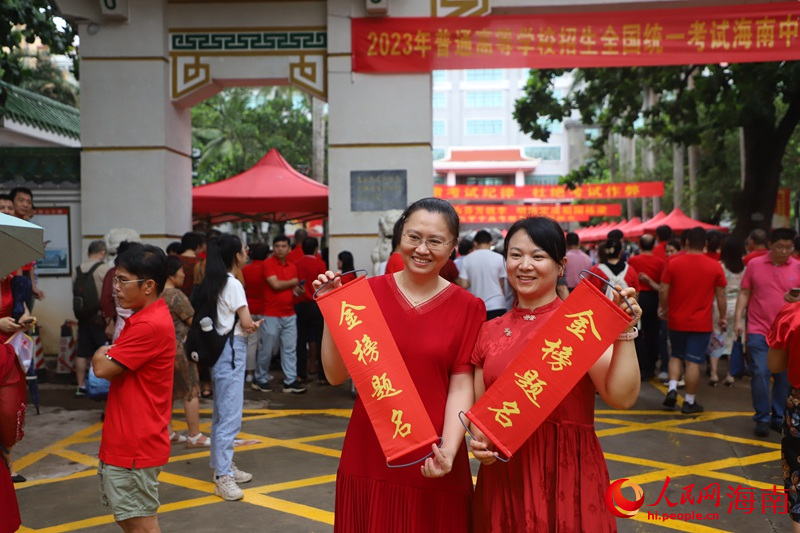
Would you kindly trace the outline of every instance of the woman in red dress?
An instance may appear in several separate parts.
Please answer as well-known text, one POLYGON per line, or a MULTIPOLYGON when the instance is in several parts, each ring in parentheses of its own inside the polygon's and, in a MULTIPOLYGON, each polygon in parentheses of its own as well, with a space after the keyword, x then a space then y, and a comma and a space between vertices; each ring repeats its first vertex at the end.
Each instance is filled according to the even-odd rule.
MULTIPOLYGON (((473 371, 470 358, 479 329, 485 318, 485 307, 482 301, 440 277, 438 273, 455 247, 459 231, 458 217, 451 205, 440 199, 426 198, 413 203, 401 217, 403 225, 399 249, 405 268, 397 273, 372 278, 368 281, 435 429, 443 440, 442 446, 432 445, 433 455, 420 466, 389 468, 360 396, 356 400, 344 443, 337 476, 334 532, 345 533, 405 533, 444 532, 461 533, 470 531, 472 483, 464 435, 457 413, 468 410, 473 402, 473 371)), ((326 376, 331 384, 340 384, 349 374, 326 326, 322 344, 322 358, 326 376)), ((340 286, 340 279, 329 271, 314 282, 315 290, 331 279, 330 287, 340 286)))
MULTIPOLYGON (((605 508, 604 495, 609 485, 609 476, 599 442, 594 430, 595 390, 613 408, 629 408, 636 401, 641 383, 632 334, 623 334, 601 357, 553 412, 512 457, 508 463, 498 462, 490 441, 473 425, 472 431, 476 438, 470 441, 470 450, 481 463, 473 505, 474 532, 588 532, 595 533, 616 531, 615 517, 605 508)), ((511 362, 511 354, 517 353, 515 347, 527 343, 562 303, 556 294, 556 283, 566 264, 566 245, 563 231, 556 222, 543 216, 516 221, 506 236, 504 249, 508 278, 518 297, 515 307, 507 314, 483 325, 471 359, 476 366, 474 379, 476 400, 493 384, 511 362)), ((637 313, 642 313, 635 301, 635 289, 627 288, 622 291, 637 313)), ((617 295, 614 299, 624 310, 630 311, 617 295)))

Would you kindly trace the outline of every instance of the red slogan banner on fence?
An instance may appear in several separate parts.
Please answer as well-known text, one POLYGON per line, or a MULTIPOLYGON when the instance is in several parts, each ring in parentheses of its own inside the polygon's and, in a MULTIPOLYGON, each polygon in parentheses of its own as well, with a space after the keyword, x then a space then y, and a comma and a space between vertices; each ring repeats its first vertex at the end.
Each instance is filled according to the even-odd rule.
POLYGON ((352 69, 357 72, 427 72, 440 69, 613 67, 697 64, 728 62, 764 62, 800 59, 798 42, 800 6, 795 2, 675 9, 471 17, 405 18, 357 18, 352 20, 352 69))
POLYGON ((621 204, 583 204, 545 205, 541 204, 527 205, 505 205, 501 204, 485 205, 475 205, 453 204, 459 218, 471 216, 487 216, 512 217, 513 221, 530 216, 563 217, 569 219, 573 217, 612 216, 621 216, 621 204))
POLYGON ((377 436, 388 463, 422 448, 427 448, 439 439, 380 309, 366 277, 361 277, 319 297, 317 301, 328 328, 358 391, 377 436))
POLYGON ((553 200, 586 199, 618 199, 648 197, 660 197, 664 195, 664 182, 637 182, 635 183, 616 183, 583 185, 571 190, 562 185, 536 185, 524 186, 502 185, 490 185, 478 186, 460 185, 452 186, 434 185, 434 196, 450 201, 457 200, 515 200, 530 199, 553 200))
POLYGON ((631 318, 588 281, 583 280, 556 312, 520 351, 500 377, 465 415, 493 442, 498 451, 507 457, 511 457, 559 404, 630 322, 631 318))

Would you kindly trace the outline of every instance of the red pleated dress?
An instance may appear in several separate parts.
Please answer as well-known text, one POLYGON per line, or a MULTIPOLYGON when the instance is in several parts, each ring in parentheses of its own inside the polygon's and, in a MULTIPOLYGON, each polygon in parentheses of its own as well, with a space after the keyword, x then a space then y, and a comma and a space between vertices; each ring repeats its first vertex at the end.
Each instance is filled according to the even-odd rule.
MULTIPOLYGON (((431 532, 464 533, 470 531, 473 486, 465 443, 462 442, 451 472, 442 478, 429 479, 422 476, 419 464, 403 468, 389 468, 360 397, 356 400, 344 442, 340 464, 337 475, 334 531, 338 533, 422 533, 431 532)), ((484 303, 456 285, 451 285, 429 301, 415 308, 402 295, 392 274, 369 279, 370 285, 438 435, 442 435, 450 375, 473 372, 470 358, 478 332, 485 318, 484 303)))
MULTIPOLYGON (((609 484, 609 476, 600 444, 594 429, 595 388, 587 373, 563 401, 512 457, 508 463, 497 461, 490 466, 480 466, 473 504, 474 532, 519 533, 523 532, 596 533, 616 532, 616 521, 604 504, 604 496, 609 484)), ((503 316, 485 324, 481 330, 472 359, 476 367, 483 368, 485 385, 487 390, 509 365, 516 346, 527 343, 544 323, 561 305, 561 299, 532 311, 516 308, 503 316)))

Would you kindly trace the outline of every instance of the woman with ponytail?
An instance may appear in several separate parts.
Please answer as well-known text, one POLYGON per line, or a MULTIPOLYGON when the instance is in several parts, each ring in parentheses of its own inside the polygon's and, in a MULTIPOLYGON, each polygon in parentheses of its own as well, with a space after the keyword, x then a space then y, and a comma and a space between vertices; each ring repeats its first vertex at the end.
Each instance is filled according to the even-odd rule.
MULTIPOLYGON (((637 295, 639 289, 638 272, 630 265, 622 259, 623 245, 621 241, 617 239, 610 239, 601 245, 601 254, 605 259, 600 263, 592 267, 590 271, 615 286, 618 286, 623 289, 629 287, 635 288, 637 295)), ((613 291, 598 279, 593 276, 588 276, 589 281, 606 294, 612 300, 613 291)))
POLYGON ((237 468, 233 461, 234 441, 241 428, 247 336, 257 330, 261 321, 254 323, 249 311, 243 286, 237 278, 247 258, 247 252, 240 239, 234 235, 224 234, 208 243, 205 277, 199 293, 200 304, 207 304, 216 332, 224 336, 233 330, 232 342, 227 342, 220 357, 211 369, 211 373, 214 386, 211 438, 211 466, 215 471, 215 494, 226 500, 242 500, 243 494, 237 483, 244 483, 252 480, 252 475, 237 468))

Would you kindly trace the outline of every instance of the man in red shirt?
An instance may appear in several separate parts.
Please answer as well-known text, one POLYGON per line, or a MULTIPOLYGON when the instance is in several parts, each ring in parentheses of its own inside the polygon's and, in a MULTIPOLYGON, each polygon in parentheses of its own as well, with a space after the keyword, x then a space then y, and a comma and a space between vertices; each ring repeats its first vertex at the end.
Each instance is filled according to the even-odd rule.
POLYGON ((685 361, 686 396, 681 412, 685 414, 701 413, 704 408, 694 400, 700 378, 700 367, 704 362, 713 327, 712 306, 715 299, 719 312, 719 324, 721 329, 727 328, 725 288, 727 282, 721 264, 704 255, 706 233, 703 228, 697 227, 684 232, 687 246, 685 254, 672 256, 667 262, 663 272, 659 294, 662 311, 667 313, 668 325, 672 351, 669 367, 668 392, 662 405, 673 407, 677 400, 677 384, 685 361))
POLYGON ((163 465, 168 462, 170 454, 168 427, 171 413, 175 347, 175 331, 168 307, 160 296, 167 279, 166 254, 159 248, 148 244, 128 250, 118 257, 114 282, 114 289, 121 307, 134 310, 114 345, 100 347, 92 358, 92 367, 96 376, 111 380, 100 447, 98 471, 102 504, 110 507, 117 522, 124 531, 160 532, 157 516, 159 504, 157 479, 163 465))
MULTIPOLYGON (((263 263, 269 254, 269 246, 265 244, 250 244, 249 251, 251 262, 242 268, 242 276, 244 280, 244 287, 249 310, 254 321, 262 320, 264 309, 264 296, 266 288, 266 281, 262 274, 263 263)), ((264 331, 263 321, 258 330, 247 337, 246 378, 246 382, 250 383, 253 379, 253 375, 256 365, 256 352, 263 341, 264 331)))
POLYGON ((287 236, 279 235, 273 241, 273 256, 264 261, 261 274, 266 281, 264 300, 264 334, 263 341, 257 352, 255 378, 251 386, 255 390, 266 392, 273 391, 268 382, 269 378, 268 373, 274 347, 280 340, 281 364, 285 376, 283 393, 304 393, 307 389, 297 380, 297 323, 293 303, 293 289, 299 285, 297 270, 295 265, 287 261, 289 250, 289 242, 287 236))
POLYGON ((754 229, 749 234, 746 248, 749 253, 742 259, 746 267, 752 259, 768 254, 770 249, 767 247, 768 239, 766 232, 762 229, 754 229))
POLYGON ((300 228, 295 231, 294 236, 294 246, 287 256, 286 260, 291 263, 296 264, 304 255, 302 245, 304 241, 308 236, 307 230, 300 228))
POLYGON ((300 378, 307 379, 309 373, 315 373, 320 372, 319 381, 324 382, 324 375, 321 364, 320 351, 324 324, 322 315, 313 297, 314 292, 312 284, 320 274, 324 274, 327 269, 325 263, 316 257, 318 246, 317 239, 309 237, 302 242, 302 248, 305 255, 295 263, 300 285, 295 289, 294 306, 297 319, 297 373, 300 378), (312 370, 308 371, 309 365, 312 370))
POLYGON ((639 286, 639 304, 642 308, 641 331, 636 340, 637 353, 642 379, 651 379, 655 374, 655 367, 659 352, 659 340, 660 320, 658 316, 658 295, 662 273, 666 265, 666 260, 655 256, 652 252, 656 241, 652 235, 646 234, 641 237, 639 244, 641 254, 631 257, 628 262, 638 272, 639 286))
POLYGON ((662 259, 666 260, 667 258, 665 249, 668 242, 673 237, 673 233, 670 227, 666 225, 661 225, 656 228, 656 236, 658 240, 658 244, 653 248, 653 255, 662 259))
POLYGON ((756 436, 767 437, 770 428, 780 432, 785 409, 785 401, 789 386, 786 373, 771 374, 767 364, 768 347, 766 338, 770 327, 778 312, 786 303, 800 300, 799 296, 793 296, 791 289, 800 286, 800 262, 792 257, 794 230, 782 228, 772 231, 769 240, 769 249, 767 254, 752 259, 745 270, 735 308, 735 334, 740 337, 745 331, 744 314, 746 309, 747 316, 746 334, 746 345, 752 371, 751 392, 756 424, 754 432, 756 436), (770 379, 773 389, 770 393, 770 379))

